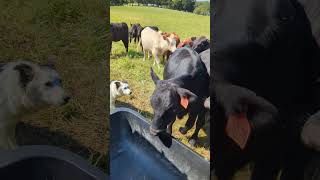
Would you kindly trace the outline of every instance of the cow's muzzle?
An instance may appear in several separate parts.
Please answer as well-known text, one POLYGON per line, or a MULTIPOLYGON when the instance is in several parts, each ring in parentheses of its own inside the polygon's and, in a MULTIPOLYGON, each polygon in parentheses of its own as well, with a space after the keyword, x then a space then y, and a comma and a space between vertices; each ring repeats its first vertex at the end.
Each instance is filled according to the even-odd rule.
POLYGON ((152 126, 150 126, 149 130, 151 135, 152 135, 156 136, 157 135, 161 132, 165 131, 166 130, 161 130, 152 128, 152 126))

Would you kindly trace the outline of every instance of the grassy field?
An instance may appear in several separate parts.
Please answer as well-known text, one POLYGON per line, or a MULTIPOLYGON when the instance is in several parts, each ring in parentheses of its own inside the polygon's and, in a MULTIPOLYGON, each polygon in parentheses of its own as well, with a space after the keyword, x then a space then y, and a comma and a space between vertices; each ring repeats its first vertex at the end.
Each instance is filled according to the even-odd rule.
POLYGON ((86 1, 82 0, 8 0, 0 2, 0 62, 13 61, 20 58, 26 59, 38 63, 53 62, 62 78, 65 89, 71 96, 73 100, 63 107, 46 109, 34 114, 23 116, 17 127, 17 134, 18 144, 45 144, 58 146, 72 151, 80 155, 105 171, 108 171, 108 122, 108 89, 107 72, 108 46, 109 35, 107 31, 109 10, 105 1, 93 0, 86 1))
MULTIPOLYGON (((127 106, 133 108, 149 119, 152 117, 152 109, 150 105, 150 97, 155 87, 150 75, 150 68, 153 63, 153 59, 151 60, 142 61, 143 53, 137 50, 137 45, 132 42, 129 46, 129 51, 128 56, 125 52, 125 49, 122 42, 113 42, 112 47, 112 52, 110 56, 110 80, 127 80, 129 83, 133 91, 133 95, 129 97, 124 97, 120 99, 117 105, 120 106, 127 106)), ((205 35, 203 36, 210 37, 210 20, 209 16, 203 16, 177 11, 152 7, 122 6, 119 7, 115 6, 110 8, 110 22, 126 22, 130 27, 130 23, 139 23, 143 26, 150 25, 158 26, 162 32, 176 32, 182 40, 188 37, 205 35)), ((209 146, 209 142, 206 133, 201 130, 199 134, 201 145, 193 149, 207 159, 210 159, 209 146)), ((190 137, 194 129, 190 130, 186 136, 180 134, 178 128, 185 124, 186 117, 182 120, 177 120, 174 125, 173 135, 184 143, 189 146, 188 141, 188 137, 190 137)), ((163 72, 163 64, 159 71, 157 67, 154 67, 155 72, 161 77, 163 72)))

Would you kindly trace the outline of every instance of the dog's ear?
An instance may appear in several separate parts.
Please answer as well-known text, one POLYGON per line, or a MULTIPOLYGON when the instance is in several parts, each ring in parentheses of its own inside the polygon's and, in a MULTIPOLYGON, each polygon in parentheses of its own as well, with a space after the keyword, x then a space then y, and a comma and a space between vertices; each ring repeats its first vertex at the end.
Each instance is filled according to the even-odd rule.
POLYGON ((19 64, 14 67, 14 70, 18 71, 20 76, 20 84, 21 84, 24 89, 30 81, 34 78, 34 71, 32 67, 30 65, 26 64, 19 64))
POLYGON ((116 88, 117 90, 121 85, 121 83, 117 81, 115 82, 116 88))
POLYGON ((152 68, 150 68, 150 72, 152 80, 154 81, 155 85, 157 85, 160 80, 159 78, 155 73, 152 68))

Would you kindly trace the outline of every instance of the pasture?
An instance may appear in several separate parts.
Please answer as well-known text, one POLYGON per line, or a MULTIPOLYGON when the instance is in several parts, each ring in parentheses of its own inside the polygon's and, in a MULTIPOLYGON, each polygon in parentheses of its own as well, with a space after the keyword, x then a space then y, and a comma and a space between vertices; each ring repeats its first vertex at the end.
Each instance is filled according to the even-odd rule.
POLYGON ((66 91, 72 98, 68 104, 60 107, 54 107, 19 117, 20 122, 16 128, 18 145, 30 145, 41 144, 58 146, 76 153, 102 169, 108 172, 108 125, 107 121, 108 115, 107 68, 108 24, 107 14, 109 9, 104 1, 52 0, 32 0, 28 1, 14 0, 12 1, 0 1, 0 55, 2 63, 19 59, 25 59, 37 63, 54 63, 62 79, 66 91))
MULTIPOLYGON (((140 49, 137 52, 137 44, 131 43, 130 42, 128 56, 122 43, 123 42, 113 42, 110 58, 110 80, 127 80, 133 93, 130 97, 122 97, 116 105, 129 107, 136 110, 149 119, 151 119, 153 113, 150 103, 150 97, 155 87, 150 75, 150 67, 153 67, 158 76, 162 78, 163 69, 164 65, 162 63, 160 70, 156 66, 152 66, 154 57, 150 60, 142 61, 143 55, 140 49)), ((130 23, 139 23, 143 26, 158 26, 162 32, 176 32, 182 40, 189 37, 203 35, 209 38, 210 36, 210 17, 172 10, 151 7, 127 6, 110 6, 110 22, 116 23, 121 22, 127 23, 130 29, 130 23)), ((201 130, 199 134, 200 146, 192 149, 207 159, 210 159, 209 144, 207 140, 205 131, 201 130)), ((185 123, 186 117, 182 120, 177 120, 173 127, 173 135, 185 144, 190 147, 188 143, 188 137, 190 137, 194 129, 190 130, 186 136, 181 134, 178 130, 185 123)))

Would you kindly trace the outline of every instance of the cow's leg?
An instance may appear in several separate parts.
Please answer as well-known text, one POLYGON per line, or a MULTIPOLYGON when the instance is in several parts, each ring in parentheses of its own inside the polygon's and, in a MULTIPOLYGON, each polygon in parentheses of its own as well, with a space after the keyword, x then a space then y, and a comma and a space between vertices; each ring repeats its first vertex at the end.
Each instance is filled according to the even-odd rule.
POLYGON ((174 121, 172 121, 167 127, 167 133, 171 135, 172 133, 172 128, 174 121))
POLYGON ((184 127, 180 127, 179 130, 181 134, 186 134, 193 126, 195 122, 197 115, 198 114, 194 112, 190 112, 189 115, 188 121, 187 119, 185 126, 184 127))
POLYGON ((153 64, 154 66, 156 62, 157 64, 158 69, 160 69, 160 64, 159 66, 160 62, 160 61, 158 53, 154 50, 152 50, 152 53, 154 57, 154 64, 153 64))
POLYGON ((143 60, 144 61, 145 61, 146 55, 148 52, 147 50, 143 50, 144 55, 143 60))
POLYGON ((122 41, 126 49, 127 54, 128 52, 128 39, 126 39, 122 40, 122 41))
POLYGON ((204 126, 205 122, 205 111, 202 111, 199 115, 197 119, 196 126, 195 130, 190 139, 189 142, 190 145, 195 146, 196 144, 196 142, 198 138, 198 134, 201 128, 204 126))
POLYGON ((148 57, 151 61, 152 57, 152 52, 149 51, 148 53, 148 57))

